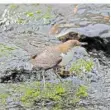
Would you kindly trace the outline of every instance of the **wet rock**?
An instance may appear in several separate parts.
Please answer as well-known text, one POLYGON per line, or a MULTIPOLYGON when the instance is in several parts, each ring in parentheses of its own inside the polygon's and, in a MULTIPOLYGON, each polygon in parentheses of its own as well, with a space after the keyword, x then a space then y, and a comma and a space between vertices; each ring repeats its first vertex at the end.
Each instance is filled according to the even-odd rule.
POLYGON ((99 37, 103 39, 104 38, 109 38, 110 36, 110 26, 105 24, 89 24, 88 26, 77 28, 71 28, 64 31, 66 32, 60 32, 56 37, 60 39, 60 37, 61 37, 65 36, 66 37, 65 35, 69 33, 70 36, 71 31, 73 33, 77 33, 81 35, 82 38, 82 36, 89 37, 99 37))
POLYGON ((72 28, 61 31, 58 35, 56 35, 57 38, 62 41, 65 41, 69 39, 80 39, 81 41, 88 42, 88 45, 86 46, 85 47, 89 50, 87 51, 95 49, 100 50, 104 50, 108 55, 110 52, 110 47, 109 49, 110 45, 110 26, 105 24, 89 24, 89 25, 82 27, 76 28, 72 28))
MULTIPOLYGON (((16 82, 33 81, 38 80, 38 81, 42 80, 42 71, 44 71, 38 68, 33 68, 33 66, 30 62, 30 60, 31 56, 24 50, 14 45, 6 43, 5 45, 5 43, 1 43, 5 48, 3 49, 6 49, 6 53, 5 51, 0 58, 0 82, 4 83, 5 82, 16 82), (7 48, 9 49, 11 50, 7 50, 7 48)), ((49 80, 52 78, 53 79, 55 79, 57 76, 54 75, 54 71, 52 70, 47 72, 46 73, 46 79, 49 80)))
POLYGON ((7 105, 6 109, 11 110, 25 110, 25 108, 20 105, 23 105, 19 103, 21 102, 15 102, 13 99, 9 98, 8 100, 7 98, 8 107, 7 105))
POLYGON ((22 72, 24 71, 22 70, 29 71, 25 73, 27 73, 31 71, 32 67, 32 65, 28 64, 28 60, 30 57, 27 52, 26 52, 18 47, 14 45, 10 44, 0 43, 3 45, 2 49, 4 46, 4 52, 1 53, 0 62, 0 82, 3 82, 4 80, 8 80, 9 77, 10 81, 12 77, 12 79, 18 74, 23 74, 22 72))
MULTIPOLYGON (((106 34, 108 35, 103 37, 107 37, 106 38, 110 36, 109 29, 110 31, 110 29, 109 25, 103 24, 89 24, 88 26, 77 28, 72 28, 65 31, 67 32, 63 34, 69 33, 72 32, 79 33, 81 35, 89 37, 102 37, 102 34, 106 34)), ((58 35, 55 37, 59 38, 57 37, 61 37, 64 35, 58 35)), ((63 33, 62 31, 60 34, 63 33)))
MULTIPOLYGON (((31 81, 38 80, 38 81, 42 80, 42 71, 44 70, 36 69, 38 68, 34 69, 33 70, 33 66, 29 61, 30 57, 27 52, 15 46, 16 48, 10 53, 6 56, 0 58, 1 62, 0 69, 1 69, 0 74, 0 82, 18 82, 31 81)), ((90 56, 89 55, 86 51, 85 48, 81 47, 76 47, 74 48, 66 54, 63 57, 63 59, 61 63, 60 62, 60 66, 65 66, 65 71, 68 72, 69 72, 69 70, 72 65, 72 63, 81 58, 85 59, 89 59, 90 56)), ((54 69, 46 71, 45 76, 47 81, 48 80, 52 80, 50 79, 56 80, 58 79, 54 72, 57 72, 52 70, 54 69)), ((91 78, 89 77, 90 79, 94 76, 93 73, 92 74, 91 78)), ((11 46, 7 44, 9 47, 11 46)), ((60 71, 61 73, 61 70, 60 71)))
MULTIPOLYGON (((90 86, 87 99, 83 101, 81 101, 79 106, 85 105, 86 110, 109 110, 109 97, 110 99, 109 93, 110 91, 109 86, 110 88, 109 80, 110 76, 109 65, 110 58, 109 60, 110 47, 109 49, 110 44, 109 27, 109 14, 110 6, 107 4, 79 4, 77 14, 73 14, 74 5, 72 4, 62 5, 58 5, 54 4, 56 5, 50 5, 53 7, 52 12, 52 13, 55 17, 52 21, 51 19, 51 24, 62 23, 66 24, 68 23, 72 23, 77 24, 77 27, 72 27, 69 29, 63 29, 63 35, 64 33, 66 37, 67 36, 65 32, 72 32, 76 35, 80 34, 81 36, 80 40, 83 41, 88 42, 89 45, 87 46, 91 53, 91 56, 88 56, 86 50, 83 48, 77 48, 72 51, 72 50, 66 55, 64 57, 63 64, 65 64, 65 67, 66 71, 70 68, 71 64, 81 57, 82 58, 84 58, 89 59, 90 57, 94 58, 93 61, 95 62, 95 66, 92 70, 91 72, 84 73, 84 74, 83 78, 76 76, 69 76, 65 78, 64 77, 62 81, 69 80, 73 81, 73 84, 76 85, 85 84, 85 82, 90 86), (96 57, 99 62, 99 71, 98 68, 98 63, 95 59, 96 57), (108 51, 109 52, 107 56, 104 56, 106 51, 108 51), (89 82, 87 82, 87 79, 89 79, 89 82), (66 12, 67 9, 67 14, 66 12)), ((38 21, 30 17, 28 19, 30 21, 22 24, 16 24, 15 21, 16 17, 19 17, 27 19, 28 18, 23 14, 27 11, 31 12, 33 8, 36 11, 40 9, 44 11, 48 5, 44 4, 46 5, 41 5, 34 7, 32 6, 34 5, 19 5, 19 6, 18 10, 14 10, 14 14, 13 15, 13 10, 10 14, 10 16, 5 16, 6 20, 0 18, 0 23, 2 23, 0 26, 0 42, 4 43, 10 46, 13 44, 16 44, 12 46, 18 45, 17 49, 15 49, 11 51, 7 51, 9 55, 4 55, 0 53, 1 57, 0 58, 0 77, 0 81, 3 82, 14 82, 42 80, 41 71, 31 70, 31 66, 27 59, 31 56, 29 54, 33 52, 38 53, 40 53, 38 51, 43 49, 46 45, 53 45, 58 43, 57 39, 53 36, 55 38, 52 38, 46 34, 48 34, 49 25, 43 25, 43 20, 38 20, 38 21), (33 44, 32 42, 34 41, 35 46, 30 45, 28 41, 29 41, 33 44), (27 47, 28 51, 28 52, 24 51, 24 47, 27 47), (11 16, 11 18, 7 18, 11 16), (9 41, 11 44, 9 45, 9 41)), ((52 82, 53 82, 53 79, 58 82, 58 80, 55 75, 53 70, 50 70, 46 72, 45 77, 47 81, 52 82)), ((14 105, 13 100, 12 100, 11 104, 9 101, 9 106, 7 106, 7 109, 20 109, 19 107, 15 106, 21 104, 17 102, 14 105)), ((1 84, 0 85, 0 92, 4 94, 3 88, 8 92, 10 91, 11 85, 11 83, 7 89, 7 87, 8 83, 1 87, 3 83, 1 84)), ((0 8, 1 9, 0 16, 2 16, 4 11, 9 5, 1 5, 0 8)), ((70 39, 74 36, 69 36, 69 34, 68 35, 69 37, 66 40, 70 39)), ((76 109, 70 105, 69 109, 76 109)), ((0 109, 5 108, 4 105, 0 109)), ((18 86, 18 82, 16 86, 17 87, 18 86)), ((38 17, 38 14, 34 14, 37 15, 38 17)), ((22 106, 21 109, 23 110, 22 106)), ((12 93, 13 95, 13 90, 12 93)))
POLYGON ((90 37, 101 37, 102 34, 107 33, 109 34, 109 35, 105 36, 108 37, 110 37, 109 30, 110 30, 110 29, 109 25, 103 24, 91 24, 85 27, 79 28, 76 29, 78 33, 80 33, 82 35, 90 37))

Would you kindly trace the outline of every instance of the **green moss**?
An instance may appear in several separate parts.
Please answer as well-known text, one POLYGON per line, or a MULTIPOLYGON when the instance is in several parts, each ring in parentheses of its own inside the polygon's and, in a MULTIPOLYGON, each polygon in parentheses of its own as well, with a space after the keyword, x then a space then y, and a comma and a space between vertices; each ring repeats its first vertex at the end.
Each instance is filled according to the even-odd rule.
POLYGON ((70 85, 69 87, 70 83, 67 82, 63 83, 50 83, 46 82, 46 88, 43 88, 43 84, 42 84, 35 82, 34 83, 29 86, 31 87, 27 86, 29 87, 23 86, 19 87, 18 90, 20 90, 21 87, 21 89, 23 93, 20 99, 21 99, 21 101, 25 106, 29 106, 33 105, 35 101, 40 103, 42 101, 48 100, 49 101, 54 101, 55 105, 52 108, 52 110, 58 110, 56 109, 61 110, 65 105, 63 104, 67 103, 71 104, 75 106, 80 100, 83 97, 87 97, 88 95, 86 86, 81 85, 81 86, 76 89, 78 90, 75 90, 75 92, 71 90, 70 85))
POLYGON ((82 97, 87 97, 88 95, 87 91, 88 89, 86 86, 82 85, 77 89, 76 94, 76 96, 81 98, 82 97))
POLYGON ((60 101, 62 98, 62 96, 66 91, 64 87, 63 88, 61 84, 56 84, 46 83, 46 88, 41 90, 40 91, 41 86, 42 85, 38 84, 37 83, 38 87, 34 87, 36 86, 32 87, 34 88, 30 87, 23 89, 24 87, 19 87, 18 89, 20 90, 20 88, 22 89, 23 94, 20 99, 25 105, 29 105, 30 102, 32 102, 33 104, 34 100, 38 101, 36 100, 45 99, 43 100, 47 99, 55 101, 60 101))
POLYGON ((44 25, 45 24, 49 24, 50 22, 50 20, 52 17, 50 13, 45 13, 47 14, 44 14, 42 18, 43 18, 44 25))
POLYGON ((28 89, 21 98, 21 101, 25 104, 30 103, 30 105, 32 101, 32 104, 35 99, 36 101, 36 98, 40 95, 40 91, 38 89, 37 91, 30 89, 28 89))
POLYGON ((16 9, 17 7, 17 5, 15 4, 11 4, 10 7, 10 9, 16 9))
POLYGON ((88 97, 87 87, 83 85, 82 85, 78 87, 72 96, 72 100, 70 97, 71 100, 69 100, 69 103, 72 105, 76 106, 77 102, 78 104, 82 98, 84 98, 88 97))
POLYGON ((43 18, 48 19, 50 19, 52 17, 50 13, 45 13, 47 14, 44 14, 43 18))
POLYGON ((55 93, 59 95, 63 94, 64 92, 65 94, 65 88, 62 87, 62 85, 56 85, 55 89, 55 93))
POLYGON ((0 43, 0 51, 5 51, 6 50, 10 51, 15 49, 15 48, 7 46, 4 44, 0 43))
POLYGON ((15 21, 19 24, 23 24, 24 23, 24 19, 20 18, 19 18, 15 21))
POLYGON ((9 95, 10 94, 2 93, 0 95, 0 103, 5 104, 6 102, 6 100, 9 95))
POLYGON ((70 69, 70 72, 75 72, 77 74, 84 72, 90 72, 92 69, 94 64, 92 60, 90 60, 78 59, 77 61, 73 63, 70 69))
POLYGON ((80 98, 76 96, 75 97, 74 96, 72 100, 70 100, 70 103, 76 105, 76 102, 77 104, 80 100, 80 98))
POLYGON ((41 10, 37 10, 36 12, 37 14, 41 14, 41 10))
POLYGON ((56 104, 53 108, 52 106, 52 110, 63 110, 61 105, 60 104, 56 104))
POLYGON ((52 84, 54 85, 48 84, 48 87, 44 92, 43 98, 48 98, 52 100, 58 101, 61 100, 61 95, 65 93, 65 88, 63 88, 61 84, 52 84))
POLYGON ((29 17, 33 17, 34 15, 34 13, 32 12, 26 12, 25 14, 29 17))
POLYGON ((42 16, 44 24, 49 24, 50 23, 50 19, 54 17, 53 15, 52 17, 51 8, 52 7, 48 6, 46 13, 42 16))
POLYGON ((50 23, 50 19, 54 17, 53 15, 52 17, 52 13, 51 10, 52 12, 52 7, 49 6, 45 9, 47 10, 41 11, 43 9, 39 9, 35 11, 28 10, 28 11, 22 14, 24 14, 23 17, 25 14, 25 18, 24 19, 20 18, 23 16, 19 16, 19 18, 17 18, 16 23, 21 24, 29 22, 31 20, 42 20, 43 22, 43 24, 49 24, 50 23))
MULTIPOLYGON (((87 97, 87 90, 86 86, 82 85, 78 87, 74 87, 74 86, 71 81, 55 83, 46 82, 46 88, 43 88, 43 83, 34 81, 36 82, 25 83, 19 84, 10 85, 10 89, 14 92, 9 93, 11 98, 11 94, 13 99, 16 99, 16 101, 20 101, 24 106, 24 107, 29 108, 33 106, 36 106, 37 103, 41 104, 41 107, 47 106, 51 106, 51 109, 54 110, 61 110, 70 106, 76 106, 76 105, 83 97, 87 97), (18 97, 14 97, 15 95, 13 94, 19 94, 19 96, 18 97), (49 104, 51 101, 51 105, 47 105, 47 101, 49 104)), ((2 100, 2 102, 5 102, 8 95, 5 94, 0 96, 2 100)))
POLYGON ((5 55, 6 56, 12 51, 16 49, 15 47, 10 47, 4 44, 0 43, 0 57, 5 55))

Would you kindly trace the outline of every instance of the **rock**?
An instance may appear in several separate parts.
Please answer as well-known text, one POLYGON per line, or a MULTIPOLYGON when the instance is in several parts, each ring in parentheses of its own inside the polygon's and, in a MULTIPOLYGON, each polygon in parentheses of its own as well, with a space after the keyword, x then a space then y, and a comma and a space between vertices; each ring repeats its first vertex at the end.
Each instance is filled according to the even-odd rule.
MULTIPOLYGON (((0 82, 16 82, 29 81, 40 80, 38 81, 42 80, 42 73, 41 75, 42 71, 42 70, 36 68, 36 70, 33 69, 33 66, 29 61, 30 56, 29 56, 27 52, 20 48, 15 46, 16 45, 4 44, 6 46, 10 48, 12 48, 13 46, 14 49, 10 51, 7 55, 6 57, 5 55, 1 57, 0 58, 1 63, 0 68, 0 82)), ((61 66, 65 66, 65 71, 69 71, 70 66, 71 68, 72 63, 76 61, 76 60, 81 58, 88 59, 89 57, 88 53, 86 52, 85 48, 81 47, 75 47, 66 54, 64 54, 62 62, 60 64, 61 66)), ((55 71, 51 70, 47 72, 46 73, 45 75, 47 80, 51 80, 51 78, 55 80, 56 79, 57 81, 57 76, 54 76, 54 72, 55 71)))
MULTIPOLYGON (((103 60, 105 50, 106 51, 110 52, 110 47, 109 49, 110 44, 109 29, 110 21, 109 23, 110 17, 110 4, 78 4, 77 14, 76 12, 75 16, 73 12, 74 8, 74 4, 68 4, 64 5, 64 4, 59 5, 53 4, 49 5, 45 4, 41 5, 33 4, 35 5, 19 5, 19 8, 15 9, 10 9, 10 5, 1 5, 0 8, 1 9, 0 14, 1 20, 4 20, 0 26, 0 42, 5 43, 8 47, 12 46, 16 47, 18 48, 16 49, 7 48, 11 51, 6 50, 3 52, 0 51, 0 82, 4 82, 7 84, 0 84, 0 93, 10 93, 10 88, 14 85, 11 83, 7 83, 8 82, 17 82, 24 81, 28 81, 41 80, 41 72, 43 71, 32 70, 29 62, 28 61, 29 56, 28 53, 32 53, 32 51, 36 53, 40 50, 41 51, 45 46, 49 46, 60 43, 56 38, 57 37, 52 38, 48 36, 49 27, 52 24, 64 23, 62 24, 72 23, 77 24, 78 27, 73 27, 62 30, 63 32, 63 37, 66 36, 65 40, 72 39, 73 36, 69 36, 70 32, 75 35, 81 34, 80 41, 88 42, 88 49, 92 52, 92 58, 95 64, 97 63, 93 58, 97 58, 100 64, 99 71, 94 67, 92 71, 88 73, 84 73, 83 78, 76 76, 63 78, 63 81, 68 80, 73 81, 74 86, 77 85, 77 87, 82 84, 84 86, 85 82, 91 87, 88 90, 88 97, 83 103, 86 109, 91 110, 109 110, 110 106, 109 101, 110 103, 110 98, 109 94, 110 90, 109 88, 110 84, 109 78, 110 80, 109 61, 110 61, 109 56, 103 60), (47 14, 55 17, 50 19, 51 22, 50 25, 44 25, 43 23, 43 19, 41 18, 41 14, 35 14, 37 10, 42 10, 43 15, 47 13, 47 9, 52 8, 51 13, 47 14), (5 17, 8 21, 4 22, 6 20, 1 18, 5 9, 9 8, 9 14, 7 13, 5 17), (27 17, 24 13, 28 12, 33 11, 34 15, 33 17, 27 17), (18 24, 16 21, 20 19, 18 18, 23 19, 22 24, 18 24), (2 54, 7 52, 9 55, 2 54), (22 49, 28 50, 27 52, 22 49), (40 19, 38 20, 39 15, 40 19), (89 79, 89 82, 86 80, 89 79), (5 79, 1 79, 1 77, 5 79), (11 46, 14 44, 16 45, 11 46), (19 47, 16 46, 21 46, 19 47)), ((71 63, 75 62, 78 59, 82 58, 89 59, 91 56, 87 55, 87 51, 83 48, 77 47, 72 50, 64 56, 63 64, 65 64, 65 68, 67 71, 70 67, 71 63)), ((58 82, 58 80, 55 76, 54 71, 50 70, 45 74, 46 80, 52 83, 53 81, 58 82)), ((12 109, 16 110, 14 103, 9 103, 9 105, 0 103, 0 108, 3 110, 7 107, 7 109, 12 109)), ((77 108, 70 103, 69 108, 66 107, 65 109, 75 109, 77 108)), ((20 83, 13 83, 18 87, 20 83)), ((19 103, 16 103, 16 95, 14 102, 19 105, 19 103)), ((34 109, 37 109, 34 104, 34 109)), ((24 87, 26 90, 26 84, 24 87)), ((14 94, 14 90, 11 93, 14 94)), ((32 107, 27 109, 33 109, 32 107)), ((33 87, 33 84, 30 86, 33 87)), ((23 82, 21 83, 23 86, 23 82)), ((29 83, 28 85, 30 85, 30 81, 29 83)), ((42 109, 40 105, 40 109, 42 109)), ((22 110, 24 109, 21 107, 22 110)), ((11 98, 11 96, 8 97, 11 98)), ((1 44, 0 47, 1 49, 1 44)), ((82 107, 82 102, 81 105, 82 107)))
POLYGON ((70 34, 70 33, 74 33, 77 34, 77 33, 81 35, 81 36, 92 37, 96 37, 105 38, 110 37, 110 26, 105 24, 90 24, 88 25, 83 27, 75 28, 71 28, 64 31, 66 32, 61 31, 58 35, 55 36, 60 39, 69 35, 69 36, 69 37, 73 37, 74 36, 70 36, 70 34))
POLYGON ((4 78, 5 81, 5 77, 7 81, 8 79, 6 78, 10 77, 14 77, 13 75, 19 74, 23 74, 22 71, 24 70, 31 71, 32 69, 32 65, 28 64, 28 60, 30 57, 27 52, 20 48, 12 44, 10 44, 6 43, 8 44, 2 43, 1 42, 2 48, 0 47, 1 52, 0 63, 0 82, 2 82, 4 78), (2 53, 2 49, 3 47, 4 51, 2 53))
POLYGON ((61 31, 58 35, 54 36, 57 37, 59 40, 64 41, 71 39, 80 39, 82 41, 88 42, 89 45, 85 47, 89 50, 97 49, 98 50, 104 50, 108 55, 110 52, 109 46, 110 44, 110 26, 106 24, 90 24, 88 25, 83 27, 73 28, 67 29, 64 31, 65 30, 61 31))

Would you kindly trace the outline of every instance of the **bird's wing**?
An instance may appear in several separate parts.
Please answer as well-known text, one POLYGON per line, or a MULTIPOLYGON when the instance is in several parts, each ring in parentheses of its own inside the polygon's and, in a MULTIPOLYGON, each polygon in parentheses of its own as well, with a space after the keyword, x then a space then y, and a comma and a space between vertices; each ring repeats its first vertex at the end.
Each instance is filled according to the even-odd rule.
POLYGON ((61 62, 62 58, 63 57, 61 57, 59 52, 53 49, 48 49, 50 50, 46 50, 35 58, 36 62, 36 66, 44 68, 51 68, 55 66, 59 63, 61 62))

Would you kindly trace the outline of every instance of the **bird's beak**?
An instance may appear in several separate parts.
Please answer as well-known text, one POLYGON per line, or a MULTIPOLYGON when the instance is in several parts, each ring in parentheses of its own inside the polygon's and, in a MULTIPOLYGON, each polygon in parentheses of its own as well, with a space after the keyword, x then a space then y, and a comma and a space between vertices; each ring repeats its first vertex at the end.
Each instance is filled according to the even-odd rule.
POLYGON ((88 45, 88 43, 86 42, 80 42, 80 44, 81 46, 86 45, 88 45))

